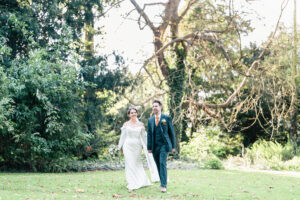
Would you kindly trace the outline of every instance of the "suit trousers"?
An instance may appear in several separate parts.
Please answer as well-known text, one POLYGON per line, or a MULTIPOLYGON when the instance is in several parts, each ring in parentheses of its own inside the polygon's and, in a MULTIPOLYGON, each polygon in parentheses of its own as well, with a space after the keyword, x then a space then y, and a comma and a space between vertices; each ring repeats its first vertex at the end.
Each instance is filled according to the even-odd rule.
POLYGON ((168 149, 168 145, 166 144, 162 144, 164 145, 157 145, 154 150, 153 152, 153 156, 156 164, 157 166, 158 171, 161 183, 161 187, 166 187, 167 185, 167 163, 168 149))

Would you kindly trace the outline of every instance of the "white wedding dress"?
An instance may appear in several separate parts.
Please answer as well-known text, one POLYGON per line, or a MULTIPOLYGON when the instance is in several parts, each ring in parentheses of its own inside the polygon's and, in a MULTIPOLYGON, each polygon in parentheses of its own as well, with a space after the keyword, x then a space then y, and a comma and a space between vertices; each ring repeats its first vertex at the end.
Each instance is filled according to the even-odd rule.
POLYGON ((127 186, 128 190, 134 190, 142 187, 152 185, 143 167, 143 164, 141 158, 142 150, 144 150, 147 162, 151 177, 152 182, 157 182, 160 180, 155 162, 152 153, 148 153, 147 148, 147 138, 145 128, 143 125, 133 127, 125 124, 121 129, 121 136, 119 142, 118 148, 123 150, 124 155, 125 159, 125 167, 126 179, 128 184, 127 186))

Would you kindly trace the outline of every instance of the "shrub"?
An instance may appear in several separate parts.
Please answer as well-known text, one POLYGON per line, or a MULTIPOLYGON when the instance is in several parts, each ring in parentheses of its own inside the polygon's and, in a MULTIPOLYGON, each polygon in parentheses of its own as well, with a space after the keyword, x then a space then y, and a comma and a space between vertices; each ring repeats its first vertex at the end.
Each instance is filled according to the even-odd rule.
POLYGON ((225 158, 229 155, 235 155, 240 152, 242 147, 241 144, 241 137, 237 135, 235 137, 231 137, 226 134, 221 132, 221 130, 217 127, 200 127, 196 133, 193 133, 193 137, 188 143, 186 142, 181 143, 181 151, 180 153, 182 158, 191 160, 196 161, 202 161, 210 157, 213 155, 219 158, 225 158))
POLYGON ((253 163, 258 160, 266 161, 277 162, 282 160, 282 153, 283 149, 282 145, 276 142, 267 141, 263 140, 259 140, 253 144, 251 148, 247 148, 246 153, 246 154, 250 159, 252 163, 253 163))
POLYGON ((224 168, 223 164, 221 160, 217 158, 211 158, 206 161, 204 163, 205 168, 212 169, 224 169, 224 168))
MULTIPOLYGON (((8 102, 6 108, 13 108, 9 115, 5 115, 5 119, 12 122, 12 127, 2 125, 0 137, 0 154, 7 166, 18 168, 20 167, 35 171, 58 171, 50 168, 52 162, 54 167, 59 165, 53 163, 64 163, 65 158, 72 155, 79 145, 83 143, 87 135, 81 131, 78 109, 80 107, 81 95, 83 94, 84 84, 78 77, 78 73, 74 66, 67 64, 63 61, 59 60, 59 56, 51 59, 45 50, 32 51, 27 61, 17 59, 12 62, 12 66, 7 71, 7 76, 9 80, 8 90, 11 101, 8 102)), ((55 56, 55 51, 52 56, 55 56)))
POLYGON ((291 160, 295 155, 294 148, 292 144, 290 143, 288 143, 283 147, 282 152, 282 160, 287 161, 287 160, 291 160))
POLYGON ((259 140, 252 145, 252 147, 246 149, 245 159, 249 159, 250 160, 252 165, 256 167, 260 166, 259 168, 267 169, 282 170, 300 170, 300 157, 295 155, 298 151, 298 149, 295 150, 293 146, 289 143, 285 144, 284 146, 276 142, 269 141, 259 140))
MULTIPOLYGON (((8 78, 6 74, 3 66, 1 66, 1 62, 6 55, 9 55, 10 51, 10 50, 5 43, 5 39, 1 37, 1 34, 0 37, 0 133, 4 134, 8 131, 9 132, 13 131, 13 123, 9 118, 13 111, 13 108, 12 104, 13 102, 9 94, 9 86, 11 83, 10 79, 8 78)), ((0 145, 0 147, 0 156, 2 149, 0 145)))

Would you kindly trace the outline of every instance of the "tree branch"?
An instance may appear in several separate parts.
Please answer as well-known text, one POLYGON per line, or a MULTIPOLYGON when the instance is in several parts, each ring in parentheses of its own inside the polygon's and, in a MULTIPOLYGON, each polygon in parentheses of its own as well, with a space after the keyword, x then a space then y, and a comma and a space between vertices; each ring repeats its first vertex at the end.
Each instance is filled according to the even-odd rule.
POLYGON ((184 10, 178 18, 177 20, 178 24, 183 18, 186 14, 192 5, 193 5, 198 1, 196 0, 190 0, 188 3, 188 4, 184 10))
POLYGON ((146 7, 147 6, 161 5, 165 5, 164 6, 167 4, 162 2, 158 2, 156 3, 150 3, 144 4, 143 9, 143 11, 146 7))
POLYGON ((237 96, 244 85, 247 79, 247 78, 252 70, 260 61, 260 60, 264 55, 266 51, 269 47, 271 44, 278 29, 281 17, 282 17, 283 10, 284 10, 287 4, 284 5, 285 1, 284 1, 281 6, 281 12, 276 25, 274 32, 272 33, 270 38, 266 46, 260 54, 256 59, 251 65, 249 69, 247 71, 246 75, 243 79, 239 86, 233 93, 226 101, 225 103, 221 104, 210 104, 203 102, 195 102, 195 104, 204 108, 204 107, 213 108, 224 108, 228 107, 231 102, 233 101, 234 97, 236 97, 237 96))
MULTIPOLYGON (((179 2, 180 4, 180 0, 169 0, 165 7, 163 19, 162 23, 159 25, 158 29, 161 33, 161 35, 163 35, 171 21, 172 21, 172 18, 175 19, 173 18, 177 19, 178 17, 177 13, 179 2)), ((175 21, 174 19, 173 21, 175 21)))
POLYGON ((101 17, 108 13, 111 9, 115 8, 115 6, 120 4, 124 1, 126 0, 120 0, 111 5, 108 9, 98 16, 95 17, 101 17))
POLYGON ((155 27, 149 18, 146 14, 142 8, 141 10, 141 8, 137 3, 135 0, 130 0, 131 2, 134 6, 140 15, 141 16, 143 17, 146 23, 151 29, 154 33, 155 32, 157 28, 155 27))
POLYGON ((170 91, 164 91, 159 93, 158 93, 151 96, 144 100, 145 101, 140 102, 136 102, 134 101, 125 94, 124 93, 124 97, 129 101, 129 103, 135 106, 141 106, 145 104, 151 100, 156 97, 159 97, 169 92, 170 91))

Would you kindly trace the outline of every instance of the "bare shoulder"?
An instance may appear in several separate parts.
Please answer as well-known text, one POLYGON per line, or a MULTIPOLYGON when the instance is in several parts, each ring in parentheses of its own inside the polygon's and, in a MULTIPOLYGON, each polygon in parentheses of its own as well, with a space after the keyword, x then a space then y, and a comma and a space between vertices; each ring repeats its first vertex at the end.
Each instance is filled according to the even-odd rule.
POLYGON ((124 127, 128 126, 129 122, 130 121, 126 121, 123 125, 122 127, 124 127))
POLYGON ((144 123, 143 122, 139 122, 139 124, 138 125, 142 127, 144 127, 144 123))

